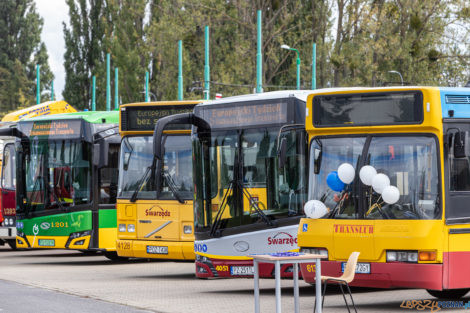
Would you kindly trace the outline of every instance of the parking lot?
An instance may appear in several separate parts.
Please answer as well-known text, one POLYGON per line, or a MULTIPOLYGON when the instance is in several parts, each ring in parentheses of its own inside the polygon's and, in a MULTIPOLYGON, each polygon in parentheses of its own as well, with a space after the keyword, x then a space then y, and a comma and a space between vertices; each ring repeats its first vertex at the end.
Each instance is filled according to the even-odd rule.
MULTIPOLYGON (((202 280, 194 278, 194 266, 192 262, 180 262, 136 260, 115 263, 98 254, 89 255, 76 251, 50 250, 12 251, 6 247, 0 247, 0 278, 5 281, 0 284, 0 293, 5 296, 0 305, 4 312, 42 312, 48 305, 59 312, 90 312, 89 307, 97 307, 96 312, 140 312, 140 310, 155 312, 204 312, 211 313, 254 312, 253 279, 224 279, 202 280), (27 295, 35 290, 42 301, 40 305, 27 295), (16 290, 26 290, 15 298, 11 289, 16 290), (16 307, 21 303, 16 311, 11 308, 16 307), (10 284, 14 282, 21 284, 10 284)), ((412 309, 400 307, 404 300, 435 300, 423 290, 382 290, 353 288, 353 295, 359 312, 418 312, 416 308, 412 309)), ((275 312, 274 280, 262 279, 260 283, 261 289, 261 312, 275 312)), ((335 288, 327 290, 324 312, 347 312, 342 296, 335 288)), ((314 288, 301 281, 301 312, 312 312, 314 303, 314 288)), ((283 312, 293 312, 293 303, 292 280, 282 280, 283 312)), ((423 312, 432 312, 426 308, 423 312)), ((468 302, 468 297, 463 301, 468 302)))

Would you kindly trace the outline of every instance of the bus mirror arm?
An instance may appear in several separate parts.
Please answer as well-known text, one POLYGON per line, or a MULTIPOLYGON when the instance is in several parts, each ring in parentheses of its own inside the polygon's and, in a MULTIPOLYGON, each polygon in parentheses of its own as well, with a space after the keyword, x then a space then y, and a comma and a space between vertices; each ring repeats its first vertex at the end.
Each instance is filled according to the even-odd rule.
POLYGON ((210 130, 209 124, 203 119, 194 115, 193 113, 181 113, 164 117, 158 120, 155 126, 153 137, 153 151, 156 158, 163 161, 164 152, 164 148, 162 144, 161 145, 164 130, 168 124, 187 124, 192 125, 203 130, 210 130))

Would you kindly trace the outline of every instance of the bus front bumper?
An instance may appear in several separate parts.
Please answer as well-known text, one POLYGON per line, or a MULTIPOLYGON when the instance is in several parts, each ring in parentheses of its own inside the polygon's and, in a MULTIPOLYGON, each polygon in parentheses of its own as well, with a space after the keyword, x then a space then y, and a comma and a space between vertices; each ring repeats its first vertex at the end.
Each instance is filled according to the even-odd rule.
MULTIPOLYGON (((354 279, 350 284, 351 286, 381 288, 419 288, 439 290, 442 289, 443 281, 443 264, 424 264, 399 262, 387 263, 376 263, 370 262, 370 274, 360 274, 356 273, 354 279)), ((341 267, 344 262, 334 261, 321 261, 321 272, 322 276, 329 276, 338 277, 342 275, 341 267)), ((303 279, 308 283, 314 284, 315 280, 315 268, 314 264, 301 264, 301 271, 303 279)))
MULTIPOLYGON (((196 276, 199 278, 224 277, 253 277, 253 260, 237 260, 219 259, 198 255, 197 254, 195 263, 196 267, 196 276)), ((259 263, 259 277, 264 278, 273 278, 275 266, 273 263, 259 263)), ((284 278, 293 278, 293 268, 292 264, 282 264, 280 269, 281 277, 284 278)))
POLYGON ((187 242, 171 241, 155 241, 133 240, 124 240, 118 239, 116 243, 117 252, 119 256, 124 257, 146 258, 167 259, 194 260, 195 256, 194 251, 194 242, 192 241, 187 242))
POLYGON ((9 239, 15 239, 17 234, 17 232, 16 227, 2 227, 4 226, 0 227, 0 239, 6 240, 9 239))

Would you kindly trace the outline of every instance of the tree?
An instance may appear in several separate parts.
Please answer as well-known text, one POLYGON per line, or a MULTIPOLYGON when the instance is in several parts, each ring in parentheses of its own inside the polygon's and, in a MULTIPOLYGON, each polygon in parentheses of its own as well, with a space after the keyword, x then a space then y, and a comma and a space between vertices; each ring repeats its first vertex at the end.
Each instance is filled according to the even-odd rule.
MULTIPOLYGON (((33 0, 5 0, 0 2, 0 89, 3 91, 0 94, 0 108, 2 112, 14 110, 18 107, 30 106, 36 104, 36 65, 40 64, 41 84, 41 91, 46 90, 50 90, 50 84, 53 79, 53 75, 48 64, 48 55, 44 43, 41 42, 40 36, 43 24, 43 20, 38 14, 33 0)), ((42 95, 41 101, 48 100, 49 95, 42 95)))

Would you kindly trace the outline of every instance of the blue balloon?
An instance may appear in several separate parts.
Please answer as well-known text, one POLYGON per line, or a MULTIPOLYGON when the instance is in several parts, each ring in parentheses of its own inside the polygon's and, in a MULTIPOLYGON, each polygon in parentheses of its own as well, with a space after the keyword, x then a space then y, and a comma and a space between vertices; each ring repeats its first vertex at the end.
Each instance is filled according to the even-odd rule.
POLYGON ((337 171, 333 171, 329 173, 326 179, 328 185, 333 191, 340 192, 344 189, 345 185, 339 178, 337 171))

